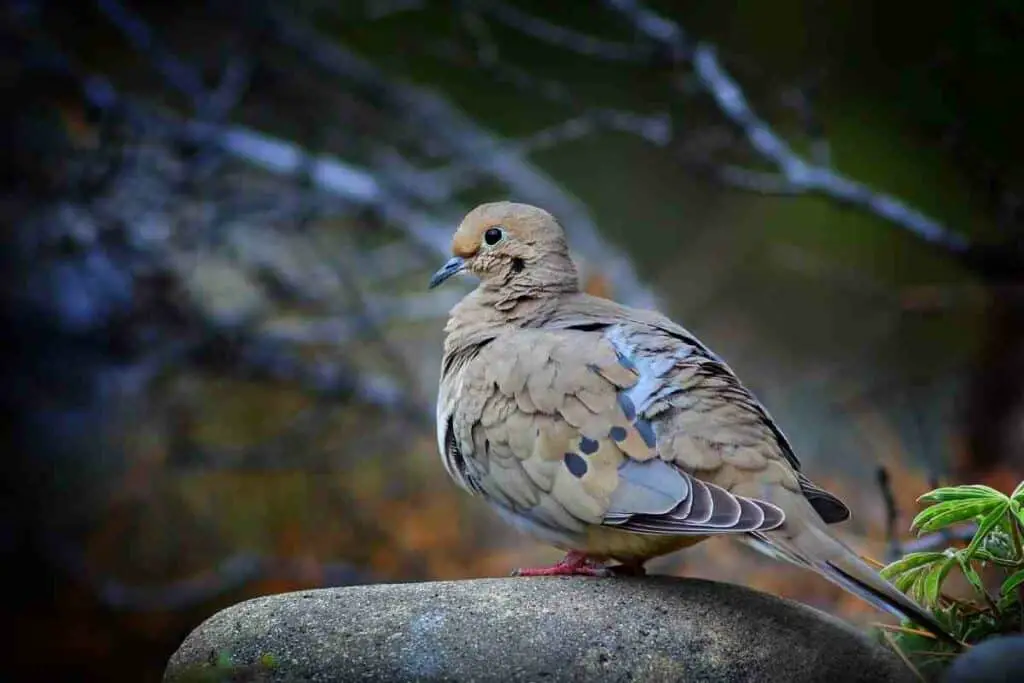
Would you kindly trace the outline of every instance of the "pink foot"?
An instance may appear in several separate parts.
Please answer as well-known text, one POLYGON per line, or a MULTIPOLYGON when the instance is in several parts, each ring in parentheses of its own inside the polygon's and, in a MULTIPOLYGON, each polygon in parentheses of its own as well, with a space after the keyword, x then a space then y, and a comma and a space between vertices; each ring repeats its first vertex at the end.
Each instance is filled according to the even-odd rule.
POLYGON ((569 551, 563 559, 552 566, 536 568, 524 568, 513 570, 512 575, 525 577, 534 576, 580 576, 609 577, 622 574, 635 575, 643 575, 644 571, 642 565, 637 565, 608 567, 593 561, 586 554, 576 551, 569 551))

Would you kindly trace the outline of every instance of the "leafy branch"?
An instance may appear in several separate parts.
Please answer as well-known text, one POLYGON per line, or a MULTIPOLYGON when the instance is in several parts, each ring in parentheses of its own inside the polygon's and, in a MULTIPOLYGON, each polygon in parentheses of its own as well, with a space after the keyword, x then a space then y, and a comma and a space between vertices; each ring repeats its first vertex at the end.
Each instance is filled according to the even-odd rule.
MULTIPOLYGON (((920 535, 944 532, 959 525, 973 524, 975 529, 965 546, 909 553, 884 568, 881 573, 899 589, 932 610, 937 620, 962 642, 972 645, 994 635, 1024 631, 1024 481, 1009 495, 984 485, 966 485, 938 488, 920 497, 919 501, 932 504, 916 516, 911 525, 920 535), (945 582, 954 570, 959 572, 969 584, 974 599, 953 597, 943 592, 945 582)), ((945 647, 911 629, 900 627, 885 639, 920 672, 943 667, 951 658, 945 647)))

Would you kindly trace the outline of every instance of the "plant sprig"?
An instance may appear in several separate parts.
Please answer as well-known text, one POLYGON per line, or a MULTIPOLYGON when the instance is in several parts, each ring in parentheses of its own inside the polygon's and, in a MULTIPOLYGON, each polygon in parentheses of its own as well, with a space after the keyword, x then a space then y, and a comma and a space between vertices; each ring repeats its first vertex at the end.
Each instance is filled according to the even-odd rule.
MULTIPOLYGON (((976 530, 966 545, 938 551, 912 552, 886 566, 880 573, 899 589, 932 611, 937 621, 965 644, 971 645, 994 635, 1024 631, 1024 481, 1009 495, 984 485, 966 485, 938 488, 920 497, 917 501, 931 504, 914 517, 911 527, 918 535, 946 531, 955 525, 975 524, 976 530), (975 600, 959 600, 943 593, 943 585, 953 570, 960 572, 972 588, 975 600), (992 584, 991 573, 1002 574, 997 586, 986 586, 986 579, 992 584)), ((941 671, 951 659, 949 648, 905 624, 887 632, 885 641, 896 648, 905 661, 913 662, 914 671, 920 676, 941 671)))

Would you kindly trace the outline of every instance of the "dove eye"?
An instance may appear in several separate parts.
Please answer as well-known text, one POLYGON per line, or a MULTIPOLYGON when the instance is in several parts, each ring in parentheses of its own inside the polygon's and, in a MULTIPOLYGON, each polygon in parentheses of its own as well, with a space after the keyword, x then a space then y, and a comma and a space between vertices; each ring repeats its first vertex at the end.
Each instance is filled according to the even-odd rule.
POLYGON ((486 245, 491 246, 495 245, 503 239, 504 233, 500 228, 492 227, 487 230, 484 234, 484 241, 486 245))

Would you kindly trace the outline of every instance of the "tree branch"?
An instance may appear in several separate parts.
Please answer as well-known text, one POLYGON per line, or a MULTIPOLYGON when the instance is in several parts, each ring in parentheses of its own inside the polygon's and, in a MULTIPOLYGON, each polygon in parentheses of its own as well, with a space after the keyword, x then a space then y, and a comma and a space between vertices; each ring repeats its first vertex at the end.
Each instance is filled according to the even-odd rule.
POLYGON ((865 210, 909 232, 921 240, 959 258, 966 256, 971 245, 966 237, 953 231, 896 197, 877 191, 862 183, 850 179, 825 166, 809 161, 796 153, 788 143, 754 112, 742 90, 722 65, 714 46, 703 42, 691 43, 677 23, 648 9, 641 3, 634 0, 605 0, 606 4, 623 15, 639 33, 666 48, 669 54, 691 61, 700 85, 713 99, 722 113, 741 130, 752 149, 775 168, 777 176, 751 176, 755 171, 733 169, 720 175, 721 179, 744 189, 775 194, 792 194, 817 193, 865 210), (750 182, 756 177, 760 182, 750 182))

